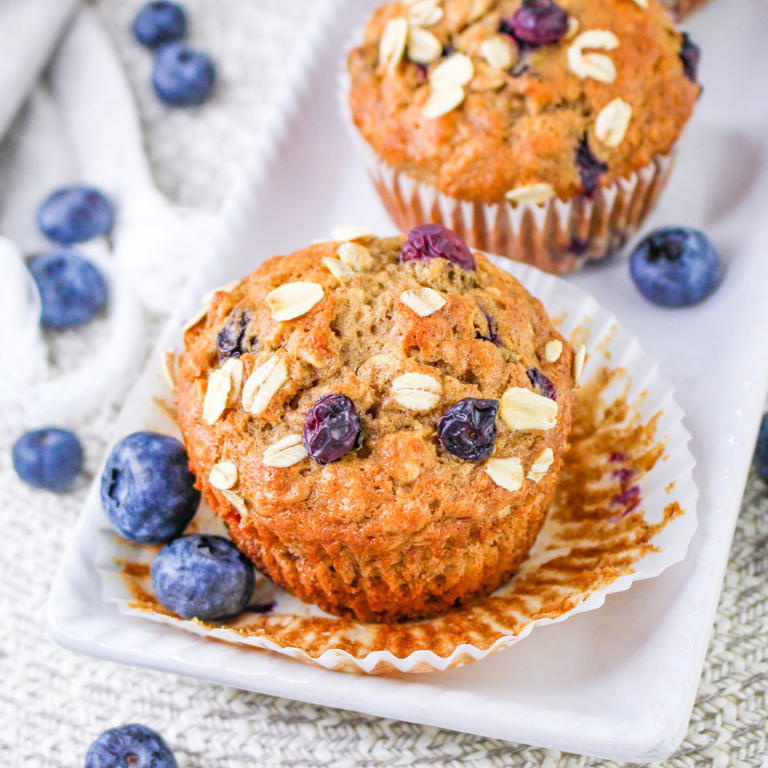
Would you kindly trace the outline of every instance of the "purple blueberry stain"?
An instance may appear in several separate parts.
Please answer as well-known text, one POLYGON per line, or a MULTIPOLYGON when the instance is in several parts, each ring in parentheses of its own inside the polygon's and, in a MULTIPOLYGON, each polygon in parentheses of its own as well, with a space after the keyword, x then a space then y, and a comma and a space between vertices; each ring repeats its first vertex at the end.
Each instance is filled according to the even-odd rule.
POLYGON ((556 390, 551 380, 545 375, 539 371, 536 367, 529 369, 526 372, 533 387, 543 396, 556 401, 556 390))
POLYGON ((360 445, 362 433, 361 421, 355 403, 347 395, 333 393, 319 398, 308 412, 302 432, 302 442, 311 457, 321 464, 327 464, 337 461, 360 445))
POLYGON ((600 176, 608 170, 608 165, 600 160, 595 156, 590 147, 586 133, 580 140, 576 152, 576 164, 578 169, 584 192, 588 197, 592 196, 598 185, 600 176))
POLYGON ((613 463, 622 462, 627 460, 627 456, 624 452, 612 451, 609 456, 609 461, 613 463))
POLYGON ((698 84, 698 72, 701 56, 701 49, 691 39, 687 32, 682 32, 682 42, 679 55, 683 65, 684 72, 687 78, 693 82, 698 84))
POLYGON ((476 266, 474 256, 465 242, 458 234, 440 224, 423 224, 411 230, 401 252, 399 259, 401 263, 418 260, 425 260, 435 258, 445 259, 468 271, 476 271, 476 266))
POLYGON ((437 430, 440 441, 446 450, 461 459, 473 461, 483 461, 492 455, 497 434, 496 419, 500 401, 489 399, 464 398, 449 408, 438 422, 437 430))
POLYGON ((485 335, 476 330, 476 338, 493 343, 496 347, 501 346, 501 341, 496 330, 495 324, 492 317, 486 312, 484 312, 488 327, 488 333, 485 335))
POLYGON ((618 481, 622 488, 625 488, 636 474, 634 469, 626 467, 612 471, 612 477, 618 481))
POLYGON ((633 485, 615 496, 612 500, 612 505, 624 507, 624 515, 638 506, 641 500, 641 490, 639 485, 633 485))
POLYGON ((498 31, 513 37, 519 43, 531 46, 537 46, 555 43, 565 35, 568 25, 568 13, 552 0, 523 0, 523 4, 513 15, 502 20, 498 31))
MULTIPOLYGON (((247 351, 246 346, 246 331, 251 316, 245 310, 238 310, 233 314, 217 336, 217 347, 219 356, 223 358, 232 357, 239 357, 247 351)), ((253 339, 249 340, 252 344, 253 339)))

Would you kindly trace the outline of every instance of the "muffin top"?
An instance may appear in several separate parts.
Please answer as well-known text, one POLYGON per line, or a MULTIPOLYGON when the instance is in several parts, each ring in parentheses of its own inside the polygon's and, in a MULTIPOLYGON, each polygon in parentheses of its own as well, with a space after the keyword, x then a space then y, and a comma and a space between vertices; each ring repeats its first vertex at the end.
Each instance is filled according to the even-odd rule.
POLYGON ((570 430, 574 360, 572 348, 554 329, 543 308, 514 278, 468 248, 457 235, 438 225, 426 225, 403 237, 381 239, 352 230, 288 256, 271 258, 236 285, 215 292, 206 316, 186 331, 178 366, 178 416, 192 465, 204 490, 255 522, 268 518, 270 529, 289 539, 334 540, 370 550, 371 542, 399 538, 451 520, 490 521, 551 494, 570 430))
POLYGON ((348 54, 349 103, 354 124, 382 161, 454 198, 484 202, 542 202, 554 196, 566 199, 579 193, 589 194, 650 163, 654 156, 671 151, 691 113, 701 88, 695 83, 699 49, 675 28, 668 11, 655 0, 479 0, 401 0, 380 7, 367 22, 362 43, 348 54))

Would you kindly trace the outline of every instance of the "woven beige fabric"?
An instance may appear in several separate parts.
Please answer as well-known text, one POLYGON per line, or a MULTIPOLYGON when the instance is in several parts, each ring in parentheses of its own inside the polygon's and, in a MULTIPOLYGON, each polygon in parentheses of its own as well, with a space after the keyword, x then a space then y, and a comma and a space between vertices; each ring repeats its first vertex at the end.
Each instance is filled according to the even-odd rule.
MULTIPOLYGON (((161 731, 176 752, 181 768, 244 768, 248 766, 462 766, 604 766, 608 763, 430 728, 257 695, 79 656, 55 646, 46 635, 44 608, 50 582, 101 456, 114 406, 96 409, 87 423, 74 424, 86 448, 87 471, 74 492, 60 496, 31 490, 19 482, 11 469, 10 448, 17 434, 0 426, 0 626, 0 766, 11 768, 78 768, 89 744, 102 730, 127 721, 140 721, 161 731)), ((737 529, 715 630, 687 738, 678 753, 664 764, 676 768, 710 765, 719 767, 768 766, 766 685, 768 677, 768 491, 759 480, 751 478, 737 529)), ((100 7, 117 42, 140 101, 150 152, 161 186, 178 201, 215 208, 241 161, 249 131, 259 120, 246 84, 233 85, 217 103, 192 114, 169 114, 156 104, 147 83, 150 56, 132 44, 126 32, 137 3, 132 0, 101 0, 100 7), (211 135, 228 137, 220 143, 221 156, 210 158, 211 135)), ((249 69, 257 48, 277 67, 284 52, 276 36, 300 29, 302 5, 312 0, 186 0, 193 20, 192 41, 214 52, 232 79, 249 69), (269 13, 273 43, 260 46, 258 12, 269 13), (249 48, 228 22, 233 18, 251 39, 249 48)), ((61 366, 98 338, 98 326, 61 336, 59 358, 61 366)), ((269 97, 268 77, 258 99, 269 97)))

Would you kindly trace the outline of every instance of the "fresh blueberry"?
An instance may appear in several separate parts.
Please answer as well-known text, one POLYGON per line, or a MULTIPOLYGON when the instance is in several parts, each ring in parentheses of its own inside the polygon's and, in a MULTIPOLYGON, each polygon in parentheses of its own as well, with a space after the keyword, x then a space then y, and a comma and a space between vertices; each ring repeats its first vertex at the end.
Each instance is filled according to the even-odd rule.
POLYGON ((79 325, 89 320, 105 307, 107 300, 107 286, 101 274, 92 263, 74 253, 62 252, 53 252, 32 257, 26 264, 37 286, 41 301, 41 324, 45 327, 53 329, 65 329, 79 325))
POLYGON ((585 134, 579 142, 576 153, 576 164, 578 169, 584 192, 590 198, 598 186, 600 176, 607 171, 608 167, 606 163, 600 161, 593 153, 589 145, 587 136, 585 134))
POLYGON ((511 16, 502 21, 498 31, 513 37, 520 43, 530 46, 536 46, 554 43, 561 39, 566 33, 568 25, 568 15, 565 10, 551 0, 523 0, 522 6, 511 16))
POLYGON ((481 461, 490 457, 493 452, 497 433, 496 418, 500 401, 489 399, 464 398, 448 409, 438 423, 437 430, 440 441, 447 451, 462 459, 476 461, 481 461))
POLYGON ((683 227, 668 227, 656 230, 644 238, 633 251, 630 262, 631 275, 639 291, 650 301, 661 306, 672 307, 688 306, 704 299, 717 287, 721 272, 720 259, 711 241, 701 231, 683 227))
POLYGON ((223 358, 230 357, 239 357, 247 351, 246 344, 246 332, 250 317, 246 311, 242 310, 238 310, 231 317, 219 333, 217 337, 217 347, 219 356, 223 358))
POLYGON ((754 463, 756 471, 763 481, 768 483, 768 413, 763 416, 760 428, 755 453, 754 463))
POLYGON ((85 768, 178 768, 177 762, 163 738, 155 731, 143 725, 133 723, 110 729, 102 733, 89 747, 85 760, 85 768))
POLYGON ((682 61, 685 75, 694 83, 698 83, 698 71, 701 55, 700 48, 692 41, 687 33, 682 32, 682 42, 680 52, 680 57, 682 61))
POLYGON ((338 460, 360 445, 362 431, 360 419, 354 402, 348 397, 341 394, 329 394, 318 399, 308 412, 303 429, 302 440, 307 451, 319 464, 327 464, 338 460))
POLYGON ((83 452, 79 439, 71 431, 50 427, 25 432, 15 443, 12 449, 12 459, 15 471, 22 480, 33 487, 53 491, 65 491, 72 486, 81 470, 83 461, 83 452))
POLYGON ((160 0, 158 1, 145 3, 138 12, 133 23, 133 33, 138 42, 150 48, 155 48, 164 43, 181 39, 186 35, 187 27, 187 19, 183 7, 176 3, 160 0))
POLYGON ((534 367, 526 371, 533 387, 538 390, 541 395, 550 399, 556 400, 556 390, 552 381, 537 368, 534 367))
POLYGON ((474 271, 476 267, 474 256, 467 245, 461 237, 450 229, 438 224, 426 224, 418 226, 411 230, 400 254, 400 262, 403 263, 414 260, 424 260, 434 258, 443 258, 466 270, 474 271))
POLYGON ((181 107, 201 104, 207 100, 214 86, 216 78, 216 70, 210 56, 182 42, 173 42, 160 47, 155 56, 152 78, 153 87, 160 99, 168 105, 181 107))
POLYGON ((109 232, 114 222, 114 211, 112 205, 102 192, 92 187, 80 185, 74 185, 55 190, 40 205, 37 212, 38 225, 43 234, 54 242, 65 245, 86 241, 109 232))
POLYGON ((230 540, 218 536, 193 534, 180 537, 163 547, 154 560, 151 567, 151 580, 155 596, 168 609, 185 619, 196 618, 206 620, 230 617, 242 612, 249 604, 255 584, 254 568, 250 562, 230 540))
POLYGON ((113 449, 103 470, 101 481, 101 498, 103 507, 115 529, 124 537, 137 543, 162 543, 179 536, 187 526, 197 510, 201 493, 194 488, 195 478, 188 468, 188 457, 183 445, 172 437, 152 432, 136 432, 122 439, 113 449))

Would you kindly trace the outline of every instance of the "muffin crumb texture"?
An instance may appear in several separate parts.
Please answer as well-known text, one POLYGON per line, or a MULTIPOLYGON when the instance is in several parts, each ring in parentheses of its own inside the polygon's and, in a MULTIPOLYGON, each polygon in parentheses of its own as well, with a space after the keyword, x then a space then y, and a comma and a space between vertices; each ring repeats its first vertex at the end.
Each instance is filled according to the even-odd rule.
MULTIPOLYGON (((198 484, 240 548, 273 580, 302 599, 333 613, 369 621, 393 621, 435 615, 491 592, 510 578, 533 544, 550 505, 570 431, 574 366, 574 351, 553 327, 542 306, 513 278, 455 239, 443 239, 444 258, 417 258, 413 243, 401 237, 382 239, 352 231, 347 240, 322 242, 288 256, 271 258, 238 284, 216 292, 204 317, 187 330, 176 377, 179 422, 198 484)), ((437 242, 433 233, 415 241, 421 249, 437 242)))
POLYGON ((598 187, 608 187, 670 152, 690 116, 700 89, 681 56, 687 43, 660 1, 576 0, 403 0, 381 6, 368 21, 362 43, 348 54, 350 81, 349 104, 355 125, 376 154, 387 165, 454 198, 476 202, 542 203, 556 196, 565 200, 580 194, 591 196, 598 187))

